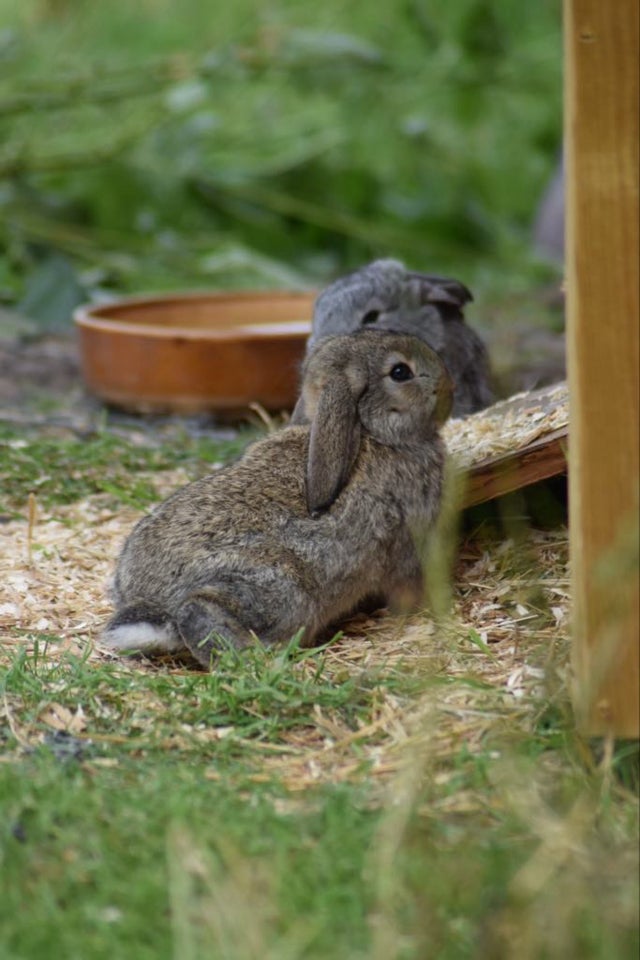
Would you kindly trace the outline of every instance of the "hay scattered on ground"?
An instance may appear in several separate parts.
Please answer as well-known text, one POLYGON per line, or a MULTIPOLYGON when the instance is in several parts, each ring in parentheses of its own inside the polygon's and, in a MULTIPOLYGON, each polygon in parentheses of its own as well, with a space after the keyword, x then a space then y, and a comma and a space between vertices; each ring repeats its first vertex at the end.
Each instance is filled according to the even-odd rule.
MULTIPOLYGON (((530 726, 540 708, 546 663, 551 664, 558 683, 565 686, 566 637, 568 616, 567 537, 564 529, 551 532, 530 531, 526 543, 495 542, 484 549, 472 544, 463 549, 456 568, 454 608, 448 623, 435 624, 426 613, 403 618, 383 614, 357 618, 347 625, 345 636, 325 653, 325 670, 337 679, 395 669, 425 679, 425 696, 410 699, 400 696, 382 680, 372 711, 359 730, 350 729, 338 715, 328 715, 318 708, 303 727, 284 732, 279 743, 243 742, 256 752, 256 780, 276 774, 294 791, 325 781, 335 782, 360 776, 383 777, 397 769, 408 746, 423 743, 433 757, 451 755, 463 745, 470 751, 478 750, 489 729, 530 726)), ((0 548, 0 569, 4 590, 0 606, 0 666, 6 666, 20 644, 32 649, 37 638, 52 637, 45 656, 56 659, 68 651, 88 655, 89 662, 115 661, 123 671, 184 672, 187 666, 171 661, 120 660, 99 645, 99 633, 111 610, 106 590, 117 552, 141 511, 123 507, 113 508, 103 495, 37 515, 30 531, 26 519, 5 523, 0 548)), ((90 723, 73 726, 73 714, 52 710, 40 717, 41 724, 91 737, 90 723)), ((236 731, 199 728, 189 735, 213 742, 236 731)), ((299 664, 301 670, 316 670, 314 660, 299 664)), ((479 802, 456 794, 456 803, 479 802)), ((148 710, 153 717, 153 694, 149 692, 148 710)), ((173 472, 168 486, 183 481, 173 472)), ((167 478, 159 478, 163 494, 167 492, 167 478)), ((209 776, 219 776, 213 765, 209 776)))

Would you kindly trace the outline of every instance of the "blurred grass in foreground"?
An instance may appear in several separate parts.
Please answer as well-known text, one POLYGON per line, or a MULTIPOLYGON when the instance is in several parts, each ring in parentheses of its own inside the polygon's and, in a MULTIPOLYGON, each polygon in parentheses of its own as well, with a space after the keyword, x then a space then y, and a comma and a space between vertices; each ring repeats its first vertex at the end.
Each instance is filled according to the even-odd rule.
POLYGON ((57 639, 31 636, 3 669, 2 694, 6 721, 6 762, 0 765, 1 955, 29 960, 47 955, 137 958, 370 958, 374 960, 497 958, 632 960, 638 951, 638 797, 616 778, 625 765, 624 746, 596 767, 573 734, 562 691, 538 701, 530 688, 520 711, 505 707, 504 693, 483 676, 484 653, 462 636, 432 637, 420 675, 397 660, 344 669, 346 649, 319 653, 256 650, 224 656, 216 675, 106 663, 56 651, 57 639), (475 717, 482 736, 475 739, 466 712, 475 717), (55 732, 66 724, 73 734, 55 732))

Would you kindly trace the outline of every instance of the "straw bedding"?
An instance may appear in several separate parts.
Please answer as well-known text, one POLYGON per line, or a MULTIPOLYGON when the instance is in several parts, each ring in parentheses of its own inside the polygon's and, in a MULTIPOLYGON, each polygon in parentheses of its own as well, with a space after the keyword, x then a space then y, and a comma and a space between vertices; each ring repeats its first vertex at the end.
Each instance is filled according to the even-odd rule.
MULTIPOLYGON (((427 611, 404 619, 381 613, 369 618, 356 618, 345 627, 345 635, 325 653, 325 672, 336 679, 380 671, 382 679, 373 710, 359 729, 351 729, 337 716, 316 709, 303 727, 285 732, 278 743, 253 743, 257 758, 256 779, 276 774, 293 790, 328 779, 334 782, 362 775, 384 776, 398 768, 406 746, 425 738, 425 713, 430 714, 428 741, 431 756, 446 756, 463 744, 473 752, 491 727, 532 724, 541 704, 543 675, 551 670, 560 686, 565 686, 568 606, 566 529, 549 532, 529 531, 525 542, 496 541, 483 545, 465 544, 455 564, 453 609, 445 621, 434 622, 427 611), (424 695, 410 698, 397 695, 383 679, 393 669, 424 678, 424 695)), ((25 519, 5 523, 0 548, 0 574, 4 587, 0 608, 0 668, 5 667, 20 645, 32 649, 37 638, 52 637, 44 655, 55 660, 65 653, 88 654, 88 663, 120 660, 99 645, 100 629, 111 611, 106 588, 119 547, 141 512, 130 508, 116 507, 102 494, 47 513, 32 511, 31 524, 25 519)), ((78 713, 48 708, 39 719, 50 727, 91 736, 80 707, 78 713)), ((158 662, 122 660, 122 671, 183 672, 189 667, 166 659, 158 662)), ((186 479, 179 471, 156 478, 162 494, 186 479)), ((235 731, 202 728, 192 734, 212 742, 235 731)), ((22 743, 42 735, 35 727, 21 732, 22 743)), ((300 670, 315 669, 315 663, 300 663, 300 670)))

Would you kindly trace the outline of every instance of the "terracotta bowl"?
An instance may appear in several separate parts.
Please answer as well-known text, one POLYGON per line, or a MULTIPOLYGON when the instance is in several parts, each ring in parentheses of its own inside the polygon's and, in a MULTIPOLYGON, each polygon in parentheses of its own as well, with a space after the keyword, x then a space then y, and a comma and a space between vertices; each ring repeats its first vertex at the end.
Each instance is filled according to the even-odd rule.
POLYGON ((309 330, 315 293, 270 292, 190 293, 156 297, 124 299, 107 305, 79 307, 75 312, 83 376, 90 391, 107 403, 138 412, 168 412, 191 413, 205 411, 239 413, 254 401, 270 411, 291 409, 296 401, 300 364, 309 330))

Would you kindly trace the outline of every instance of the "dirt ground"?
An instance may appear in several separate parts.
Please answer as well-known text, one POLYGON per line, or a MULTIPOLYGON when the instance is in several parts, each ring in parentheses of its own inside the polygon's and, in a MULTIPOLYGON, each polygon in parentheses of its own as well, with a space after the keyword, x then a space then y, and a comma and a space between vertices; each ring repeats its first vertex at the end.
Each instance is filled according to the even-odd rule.
POLYGON ((0 340, 0 405, 7 409, 14 407, 25 412, 27 408, 37 409, 38 405, 52 404, 57 401, 66 406, 78 401, 83 392, 79 358, 73 337, 49 337, 32 341, 17 338, 0 340))
MULTIPOLYGON (((97 424, 126 432, 131 431, 153 433, 176 421, 177 417, 155 416, 141 416, 108 408, 97 398, 89 394, 83 382, 80 357, 75 339, 71 335, 47 336, 36 339, 13 338, 4 340, 0 331, 0 422, 33 430, 53 428, 78 434, 94 429, 97 424)), ((179 418, 181 428, 194 435, 201 433, 229 435, 229 425, 217 424, 213 416, 203 415, 179 418)))

